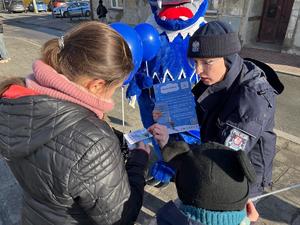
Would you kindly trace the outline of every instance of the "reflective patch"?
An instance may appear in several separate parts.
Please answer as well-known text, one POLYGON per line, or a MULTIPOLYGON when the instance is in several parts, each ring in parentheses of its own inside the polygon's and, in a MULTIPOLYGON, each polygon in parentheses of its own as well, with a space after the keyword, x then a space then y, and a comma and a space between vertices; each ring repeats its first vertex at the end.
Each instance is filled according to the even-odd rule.
POLYGON ((199 52, 200 43, 198 41, 194 41, 192 44, 192 52, 199 52))
POLYGON ((247 142, 248 142, 249 138, 250 137, 246 134, 236 129, 232 129, 230 132, 229 136, 226 138, 225 145, 226 146, 232 149, 237 151, 240 150, 245 150, 247 142))

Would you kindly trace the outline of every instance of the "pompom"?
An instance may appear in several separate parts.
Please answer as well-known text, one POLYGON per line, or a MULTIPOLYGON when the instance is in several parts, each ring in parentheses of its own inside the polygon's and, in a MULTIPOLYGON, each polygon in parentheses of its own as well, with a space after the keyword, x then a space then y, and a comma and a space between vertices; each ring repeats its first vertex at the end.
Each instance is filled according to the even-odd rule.
POLYGON ((131 99, 129 98, 136 95, 137 97, 141 95, 141 91, 142 92, 140 88, 137 84, 135 80, 132 80, 129 84, 129 86, 128 86, 126 94, 126 98, 131 99))

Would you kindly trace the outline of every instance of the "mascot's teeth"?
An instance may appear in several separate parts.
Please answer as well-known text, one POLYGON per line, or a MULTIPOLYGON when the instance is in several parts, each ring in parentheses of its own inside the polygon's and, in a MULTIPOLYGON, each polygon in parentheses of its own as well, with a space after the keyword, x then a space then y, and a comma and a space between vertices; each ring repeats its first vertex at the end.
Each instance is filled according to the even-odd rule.
POLYGON ((191 3, 195 2, 193 1, 195 0, 191 0, 191 3))
POLYGON ((161 9, 162 7, 162 0, 158 0, 157 3, 159 8, 161 9))
POLYGON ((162 18, 161 16, 161 20, 165 21, 167 19, 164 15, 162 18))
POLYGON ((189 18, 184 16, 180 16, 179 18, 184 21, 188 20, 189 18))

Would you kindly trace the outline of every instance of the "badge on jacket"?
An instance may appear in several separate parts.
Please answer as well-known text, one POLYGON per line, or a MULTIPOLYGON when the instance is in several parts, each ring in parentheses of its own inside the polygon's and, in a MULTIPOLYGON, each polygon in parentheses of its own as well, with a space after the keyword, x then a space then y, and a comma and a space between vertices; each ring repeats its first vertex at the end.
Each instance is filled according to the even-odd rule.
POLYGON ((225 146, 226 146, 234 150, 239 151, 237 150, 242 150, 244 151, 246 147, 246 145, 249 139, 249 136, 246 134, 234 128, 230 131, 230 132, 229 136, 226 138, 225 142, 225 146))

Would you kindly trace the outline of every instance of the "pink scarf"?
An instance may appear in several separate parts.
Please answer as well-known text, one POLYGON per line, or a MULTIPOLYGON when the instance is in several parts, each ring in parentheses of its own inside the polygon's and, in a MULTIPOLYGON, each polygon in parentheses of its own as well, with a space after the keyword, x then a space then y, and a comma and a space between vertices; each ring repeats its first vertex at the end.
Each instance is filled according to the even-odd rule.
POLYGON ((87 108, 92 111, 101 119, 103 119, 103 114, 108 111, 112 110, 114 106, 114 102, 109 102, 94 95, 90 93, 82 87, 74 83, 69 80, 63 75, 58 73, 51 67, 40 60, 36 60, 33 65, 33 74, 26 78, 26 86, 31 89, 36 91, 41 94, 47 95, 59 99, 69 101, 87 108))

